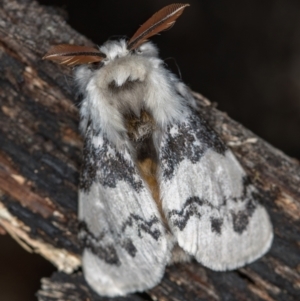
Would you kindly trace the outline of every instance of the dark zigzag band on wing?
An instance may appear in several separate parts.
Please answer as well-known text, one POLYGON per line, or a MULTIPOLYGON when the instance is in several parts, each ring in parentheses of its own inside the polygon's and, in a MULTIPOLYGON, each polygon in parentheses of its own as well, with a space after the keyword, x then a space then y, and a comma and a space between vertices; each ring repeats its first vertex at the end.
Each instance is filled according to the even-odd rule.
POLYGON ((224 154, 227 149, 216 133, 210 128, 204 118, 200 118, 196 115, 199 113, 192 112, 188 117, 186 121, 181 123, 169 125, 167 129, 167 133, 164 139, 164 144, 160 151, 160 160, 164 166, 163 177, 169 180, 174 176, 174 172, 182 160, 187 159, 194 163, 198 163, 208 149, 211 149, 220 154, 224 154), (201 146, 194 147, 193 145, 199 141, 201 141, 201 146), (175 129, 177 126, 177 132, 175 129), (197 152, 194 152, 196 148, 197 152))
POLYGON ((106 244, 103 242, 105 238, 106 232, 102 231, 99 235, 95 236, 89 228, 86 222, 82 221, 79 224, 79 238, 83 246, 89 249, 93 253, 103 260, 108 264, 115 265, 120 265, 121 263, 116 250, 115 245, 119 245, 126 250, 131 257, 135 257, 137 250, 131 239, 126 237, 125 233, 127 228, 137 227, 137 234, 139 238, 143 238, 142 232, 149 234, 153 239, 157 241, 162 234, 158 229, 152 229, 155 225, 159 223, 158 217, 154 217, 147 221, 135 214, 131 214, 123 224, 122 229, 120 234, 114 234, 118 239, 114 245, 110 243, 106 244))
POLYGON ((152 226, 159 223, 158 217, 154 217, 147 221, 135 214, 130 214, 130 215, 127 219, 123 224, 122 230, 123 234, 125 232, 127 227, 133 227, 134 225, 134 221, 138 226, 138 235, 141 239, 142 237, 142 232, 148 233, 150 235, 156 240, 158 240, 161 235, 161 232, 157 229, 155 229, 151 230, 152 226))
POLYGON ((81 221, 79 224, 79 236, 78 236, 82 246, 88 249, 93 253, 103 260, 108 264, 114 265, 118 265, 117 266, 121 264, 115 248, 113 244, 107 244, 104 246, 100 244, 101 240, 105 237, 105 232, 100 232, 102 233, 96 236, 93 233, 89 228, 85 221, 81 221))
MULTIPOLYGON (((203 200, 196 196, 188 198, 181 210, 173 210, 167 214, 169 218, 173 223, 177 227, 182 231, 186 226, 191 217, 194 216, 198 217, 200 219, 202 215, 198 210, 198 207, 203 207, 201 206, 207 205, 211 206, 207 200, 203 200)), ((233 228, 236 233, 242 234, 247 228, 249 221, 255 210, 257 206, 257 202, 253 199, 249 199, 246 203, 245 210, 240 210, 236 213, 232 211, 231 215, 233 223, 233 228)), ((210 217, 211 223, 211 227, 212 231, 221 234, 221 229, 223 222, 223 218, 210 217)))
MULTIPOLYGON (((233 225, 233 229, 236 233, 241 234, 246 230, 249 223, 250 219, 254 212, 260 199, 259 194, 254 190, 249 177, 245 176, 243 179, 243 193, 239 198, 235 197, 228 200, 224 198, 222 203, 215 207, 209 200, 201 199, 197 196, 193 196, 187 199, 183 205, 181 210, 173 210, 168 213, 168 218, 173 221, 174 226, 178 227, 182 231, 186 226, 190 218, 193 216, 197 217, 201 220, 201 214, 198 209, 199 207, 206 206, 211 207, 209 208, 219 210, 225 207, 228 201, 239 202, 245 203, 245 208, 236 212, 231 211, 230 213, 232 220, 233 225)), ((212 216, 210 217, 211 225, 211 230, 217 234, 221 234, 222 226, 223 222, 223 218, 217 218, 212 216)))
POLYGON ((100 130, 97 134, 92 130, 90 125, 86 133, 83 154, 83 160, 80 181, 80 187, 83 191, 88 192, 92 184, 97 180, 102 186, 106 187, 115 188, 118 181, 124 181, 130 184, 135 191, 139 192, 143 185, 141 179, 133 176, 136 174, 134 166, 129 164, 121 153, 117 151, 114 145, 111 144, 104 134, 102 134, 100 130), (101 147, 96 148, 92 142, 92 137, 96 137, 102 135, 103 143, 101 147), (114 156, 108 156, 108 149, 114 150, 114 156))

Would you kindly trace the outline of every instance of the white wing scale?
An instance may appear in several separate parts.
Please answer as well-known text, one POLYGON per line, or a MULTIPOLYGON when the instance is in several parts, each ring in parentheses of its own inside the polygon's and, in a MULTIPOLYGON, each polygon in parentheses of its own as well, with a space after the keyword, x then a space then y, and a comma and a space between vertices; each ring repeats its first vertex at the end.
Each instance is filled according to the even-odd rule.
POLYGON ((171 230, 177 239, 178 245, 204 265, 215 270, 224 270, 237 268, 256 259, 265 253, 270 247, 273 236, 272 227, 267 212, 259 203, 259 195, 254 187, 250 182, 238 161, 217 136, 196 113, 192 112, 185 121, 172 124, 166 130, 161 141, 159 152, 160 166, 160 185, 163 208, 171 230))
POLYGON ((136 291, 141 291, 154 286, 159 282, 163 275, 166 264, 170 256, 164 230, 158 210, 149 192, 142 181, 127 149, 118 152, 101 133, 93 133, 91 129, 87 130, 84 152, 84 158, 79 196, 79 209, 80 231, 79 236, 85 247, 82 260, 85 277, 92 288, 100 294, 110 296, 124 295, 129 292, 136 291))

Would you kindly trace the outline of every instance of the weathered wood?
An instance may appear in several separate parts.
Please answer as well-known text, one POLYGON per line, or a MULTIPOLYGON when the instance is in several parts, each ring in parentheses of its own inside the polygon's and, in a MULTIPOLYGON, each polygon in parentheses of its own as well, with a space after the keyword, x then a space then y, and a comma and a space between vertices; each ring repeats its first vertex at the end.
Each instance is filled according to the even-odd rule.
MULTIPOLYGON (((26 248, 41 254, 56 265, 61 272, 56 273, 49 279, 43 279, 42 287, 38 294, 39 301, 60 300, 109 300, 97 296, 86 285, 81 274, 72 272, 80 266, 80 248, 77 238, 77 196, 78 172, 81 162, 81 153, 82 141, 78 133, 78 101, 72 93, 72 80, 69 70, 40 59, 52 44, 73 43, 91 46, 91 42, 70 28, 60 16, 51 8, 39 6, 35 1, 26 0, 0 0, 0 221, 0 226, 26 248)), ((259 189, 264 203, 270 214, 274 226, 275 236, 273 246, 268 254, 254 263, 236 271, 220 273, 211 271, 196 263, 180 264, 167 268, 165 276, 160 285, 142 294, 137 294, 116 300, 298 300, 300 292, 300 165, 298 161, 288 157, 268 144, 215 108, 209 101, 198 95, 200 110, 223 139, 232 149, 259 189)))

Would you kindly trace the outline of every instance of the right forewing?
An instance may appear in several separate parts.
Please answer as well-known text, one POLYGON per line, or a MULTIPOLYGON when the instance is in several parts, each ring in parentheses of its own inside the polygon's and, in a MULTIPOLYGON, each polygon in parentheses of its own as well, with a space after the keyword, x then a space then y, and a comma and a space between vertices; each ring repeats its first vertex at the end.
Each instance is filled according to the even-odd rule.
POLYGON ((214 131, 210 129, 204 120, 198 117, 196 113, 192 112, 184 121, 170 125, 164 133, 159 151, 161 192, 163 208, 170 227, 177 239, 179 246, 190 254, 194 255, 199 262, 215 270, 224 270, 237 268, 256 259, 262 255, 269 249, 273 237, 272 228, 267 212, 259 203, 259 194, 232 153, 218 137, 214 131))
POLYGON ((85 277, 92 288, 102 295, 113 296, 122 295, 134 291, 142 291, 157 284, 162 277, 169 255, 165 234, 160 215, 151 195, 140 176, 128 150, 125 148, 121 151, 116 149, 102 133, 94 133, 90 127, 87 132, 84 150, 84 159, 81 177, 79 200, 80 238, 84 245, 83 266, 85 277))

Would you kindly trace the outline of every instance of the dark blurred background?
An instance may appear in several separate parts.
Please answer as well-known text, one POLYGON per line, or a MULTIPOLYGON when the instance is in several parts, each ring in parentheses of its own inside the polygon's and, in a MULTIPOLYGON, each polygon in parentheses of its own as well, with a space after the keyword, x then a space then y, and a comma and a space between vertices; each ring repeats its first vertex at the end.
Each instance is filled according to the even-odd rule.
MULTIPOLYGON (((295 0, 189 0, 190 5, 173 28, 152 39, 159 47, 161 56, 172 70, 178 74, 180 69, 182 80, 194 90, 203 94, 212 101, 217 103, 219 108, 263 138, 292 157, 300 158, 300 80, 300 0, 295 0)), ((160 8, 173 2, 166 0, 139 1, 135 0, 112 0, 108 1, 94 0, 77 1, 73 0, 40 0, 40 4, 55 6, 59 14, 63 14, 70 25, 99 45, 111 37, 117 35, 126 35, 130 37, 144 21, 160 8)), ((40 287, 39 278, 50 276, 55 269, 47 262, 37 255, 28 254, 8 237, 0 237, 0 259, 9 262, 8 267, 1 265, 0 282, 0 300, 8 301, 23 300, 35 300, 34 294, 40 287)))

